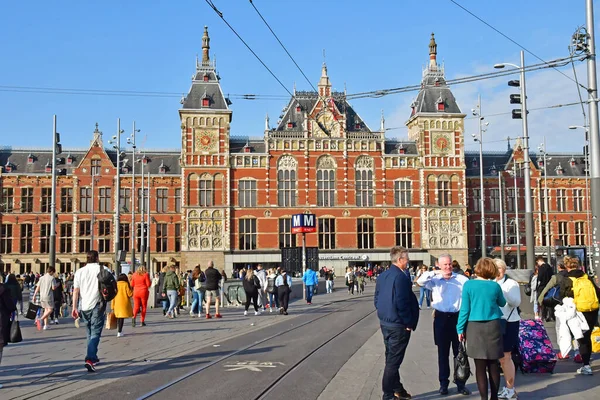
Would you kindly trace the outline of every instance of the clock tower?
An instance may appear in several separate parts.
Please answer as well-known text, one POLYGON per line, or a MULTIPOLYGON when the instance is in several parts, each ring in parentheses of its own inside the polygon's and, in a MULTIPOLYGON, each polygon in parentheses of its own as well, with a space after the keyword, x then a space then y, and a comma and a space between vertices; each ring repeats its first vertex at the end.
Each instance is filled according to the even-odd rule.
POLYGON ((214 260, 216 268, 224 265, 224 253, 230 249, 230 196, 229 141, 232 112, 229 108, 230 102, 223 94, 216 68, 216 62, 210 59, 210 37, 205 26, 202 38, 202 60, 196 59, 196 69, 189 92, 182 100, 182 107, 179 111, 181 123, 181 137, 182 141, 180 162, 182 169, 182 216, 183 220, 181 268, 190 269, 199 263, 205 264, 209 259, 214 260))
POLYGON ((422 246, 435 256, 448 252, 462 265, 468 261, 466 190, 466 178, 464 156, 464 115, 461 111, 452 93, 445 80, 444 66, 437 63, 437 44, 432 33, 429 45, 429 63, 423 72, 420 92, 411 105, 411 113, 407 123, 409 139, 415 141, 421 165, 420 173, 421 220, 422 246))

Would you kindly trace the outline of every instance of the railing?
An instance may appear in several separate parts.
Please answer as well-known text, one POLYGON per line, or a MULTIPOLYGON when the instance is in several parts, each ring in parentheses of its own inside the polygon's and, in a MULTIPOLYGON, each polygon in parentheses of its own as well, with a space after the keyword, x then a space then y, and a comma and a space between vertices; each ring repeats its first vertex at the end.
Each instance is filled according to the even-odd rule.
POLYGON ((301 131, 269 131, 267 134, 269 138, 293 139, 298 139, 305 138, 305 132, 301 131))

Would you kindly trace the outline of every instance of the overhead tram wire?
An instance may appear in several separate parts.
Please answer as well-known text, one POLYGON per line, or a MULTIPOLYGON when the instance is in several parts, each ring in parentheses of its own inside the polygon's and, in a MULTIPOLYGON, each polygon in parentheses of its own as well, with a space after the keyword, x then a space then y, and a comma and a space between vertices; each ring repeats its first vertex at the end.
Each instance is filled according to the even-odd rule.
POLYGON ((536 58, 555 70, 568 79, 574 82, 583 88, 587 91, 589 89, 555 67, 551 66, 551 63, 547 62, 536 54, 531 51, 516 41, 493 26, 489 23, 466 8, 454 0, 448 0, 469 14, 493 30, 508 40, 536 58))
POLYGON ((290 91, 264 62, 238 33, 227 21, 224 17, 222 12, 218 10, 218 8, 213 4, 212 0, 205 0, 206 2, 215 12, 223 21, 238 38, 255 57, 267 70, 280 85, 291 97, 295 99, 294 94, 290 92, 290 91))
POLYGON ((253 0, 248 0, 256 12, 270 31, 275 38, 291 60, 303 76, 305 79, 315 92, 319 92, 318 91, 311 81, 304 72, 292 56, 268 23, 260 12, 257 8, 253 2, 253 0))

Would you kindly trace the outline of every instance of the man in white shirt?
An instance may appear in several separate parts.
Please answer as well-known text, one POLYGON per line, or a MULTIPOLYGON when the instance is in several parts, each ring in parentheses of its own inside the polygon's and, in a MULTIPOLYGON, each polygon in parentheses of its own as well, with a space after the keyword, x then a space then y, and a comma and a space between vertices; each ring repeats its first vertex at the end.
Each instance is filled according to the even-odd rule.
POLYGON ((263 269, 262 264, 258 264, 256 271, 254 273, 260 281, 261 287, 259 290, 258 305, 262 307, 262 311, 265 311, 266 298, 267 276, 266 271, 263 269))
POLYGON ((87 350, 85 360, 85 366, 88 372, 95 372, 95 366, 99 361, 97 354, 101 335, 105 320, 105 316, 106 304, 101 297, 99 289, 98 275, 102 267, 98 262, 98 252, 94 250, 87 252, 86 265, 75 272, 73 286, 73 302, 72 317, 76 319, 80 318, 87 330, 87 350), (78 310, 79 301, 81 303, 78 310))
POLYGON ((40 299, 40 303, 44 310, 43 314, 36 322, 39 331, 40 327, 39 320, 43 321, 43 329, 48 330, 48 318, 52 315, 54 307, 54 297, 53 292, 58 286, 54 276, 55 272, 55 268, 53 266, 49 266, 46 270, 46 274, 39 279, 39 282, 33 294, 33 298, 35 298, 39 291, 40 299))
MULTIPOLYGON (((450 254, 443 254, 439 256, 437 264, 438 270, 424 272, 417 281, 418 285, 432 291, 432 306, 434 310, 434 342, 438 349, 438 361, 440 388, 439 393, 447 396, 450 373, 449 353, 451 346, 455 358, 458 353, 459 342, 456 329, 461 302, 463 285, 468 281, 467 277, 452 272, 452 258, 450 254)), ((470 392, 465 386, 466 382, 456 382, 458 393, 469 396, 470 392)))

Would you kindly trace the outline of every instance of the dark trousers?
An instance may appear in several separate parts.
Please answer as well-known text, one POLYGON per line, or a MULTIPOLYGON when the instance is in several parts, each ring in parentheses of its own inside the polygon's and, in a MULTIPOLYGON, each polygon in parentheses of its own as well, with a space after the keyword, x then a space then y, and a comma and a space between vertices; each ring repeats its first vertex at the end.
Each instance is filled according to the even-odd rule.
POLYGON ((117 332, 120 333, 121 333, 123 328, 124 322, 124 318, 117 318, 117 332))
POLYGON ((394 399, 394 392, 400 392, 404 389, 400 379, 399 369, 403 361, 408 343, 412 332, 403 327, 398 328, 394 328, 381 325, 381 329, 383 336, 385 348, 385 365, 382 382, 382 386, 384 398, 394 399))
POLYGON ((287 311, 289 302, 289 297, 290 291, 289 287, 285 286, 279 286, 278 289, 279 304, 284 309, 282 310, 287 311))
MULTIPOLYGON (((434 342, 437 346, 438 354, 439 381, 441 387, 448 387, 450 374, 450 361, 449 363, 450 348, 452 348, 454 358, 458 353, 459 341, 456 329, 458 318, 458 313, 445 313, 436 310, 433 327, 434 335, 434 342)), ((456 382, 458 387, 461 388, 464 386, 464 382, 456 382)))
POLYGON ((255 292, 246 292, 245 311, 248 311, 250 304, 251 300, 254 307, 255 311, 258 311, 258 307, 257 303, 258 297, 258 291, 253 291, 255 292))
POLYGON ((593 330, 595 325, 597 324, 598 310, 593 310, 595 311, 582 312, 587 322, 590 329, 583 333, 583 339, 578 339, 579 349, 582 359, 584 365, 589 365, 590 360, 592 351, 591 334, 593 330))

